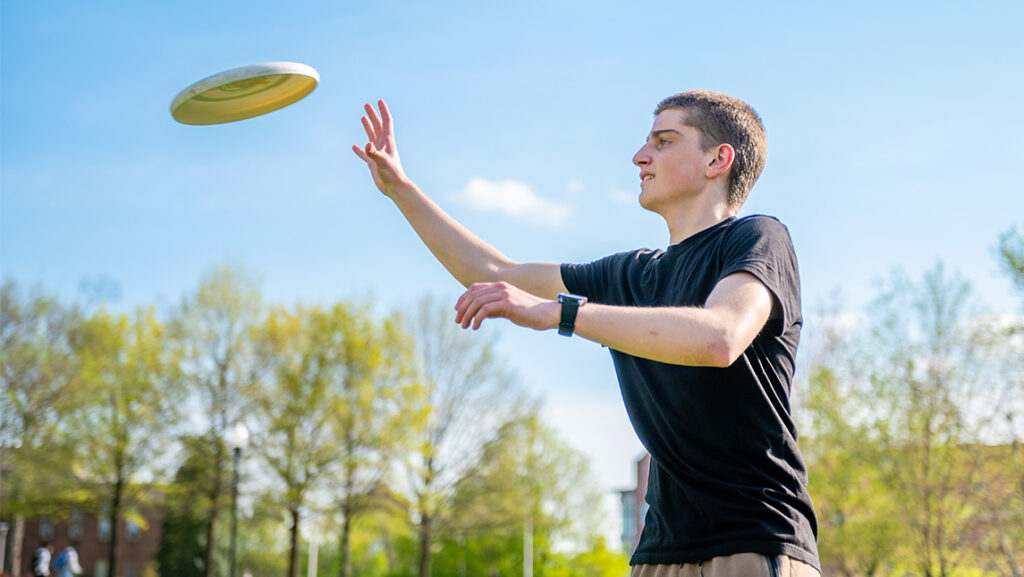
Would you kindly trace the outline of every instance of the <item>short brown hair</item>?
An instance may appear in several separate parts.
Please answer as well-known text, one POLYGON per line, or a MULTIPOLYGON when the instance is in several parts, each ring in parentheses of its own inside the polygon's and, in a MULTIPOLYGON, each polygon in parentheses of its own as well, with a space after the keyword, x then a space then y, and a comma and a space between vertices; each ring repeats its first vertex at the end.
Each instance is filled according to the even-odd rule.
POLYGON ((735 156, 729 177, 728 197, 727 201, 730 208, 739 209, 746 200, 751 189, 765 167, 767 150, 765 129, 760 117, 750 105, 736 98, 723 94, 702 90, 693 90, 669 96, 659 103, 655 111, 655 116, 667 109, 680 109, 686 112, 685 123, 697 129, 702 134, 701 147, 706 151, 722 143, 730 144, 735 149, 735 156))

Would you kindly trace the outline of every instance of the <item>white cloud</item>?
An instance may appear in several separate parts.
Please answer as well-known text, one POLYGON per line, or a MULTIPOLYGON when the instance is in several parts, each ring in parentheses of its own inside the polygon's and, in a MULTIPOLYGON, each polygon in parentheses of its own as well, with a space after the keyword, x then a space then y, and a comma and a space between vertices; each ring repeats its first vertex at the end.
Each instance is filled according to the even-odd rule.
POLYGON ((521 220, 548 226, 556 226, 564 223, 571 212, 570 207, 540 197, 526 184, 513 180, 493 182, 479 177, 472 177, 464 189, 453 196, 454 199, 477 210, 488 212, 497 211, 521 220))
POLYGON ((606 197, 609 200, 615 203, 632 205, 636 203, 638 193, 633 192, 620 188, 615 188, 607 192, 606 197))

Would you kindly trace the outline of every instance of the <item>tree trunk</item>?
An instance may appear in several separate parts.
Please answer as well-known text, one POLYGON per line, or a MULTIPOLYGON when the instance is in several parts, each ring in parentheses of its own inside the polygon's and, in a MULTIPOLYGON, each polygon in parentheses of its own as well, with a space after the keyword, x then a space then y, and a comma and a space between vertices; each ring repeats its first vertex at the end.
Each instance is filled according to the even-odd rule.
POLYGON ((352 511, 351 498, 346 496, 342 506, 343 519, 342 523, 340 539, 340 568, 339 573, 340 577, 351 577, 352 572, 351 549, 351 541, 352 511))
POLYGON ((122 500, 125 482, 122 476, 119 474, 114 487, 114 492, 112 498, 110 514, 110 543, 108 561, 108 575, 111 577, 118 577, 118 571, 119 525, 119 520, 121 516, 122 500))
POLYGON ((426 511, 422 511, 418 529, 419 529, 419 577, 431 577, 431 561, 432 524, 433 520, 431 514, 426 511))
POLYGON ((11 546, 11 562, 12 574, 18 576, 22 574, 21 568, 22 558, 21 553, 23 545, 24 535, 24 517, 18 514, 14 519, 13 533, 12 538, 13 542, 11 546))
POLYGON ((290 533, 290 549, 288 573, 288 577, 298 577, 299 569, 299 555, 300 513, 298 503, 292 503, 290 506, 291 522, 290 533))
POLYGON ((209 493, 210 509, 206 525, 206 538, 203 569, 202 577, 215 577, 216 527, 216 522, 220 507, 220 501, 222 489, 222 460, 223 456, 221 440, 217 439, 214 460, 214 473, 209 493))

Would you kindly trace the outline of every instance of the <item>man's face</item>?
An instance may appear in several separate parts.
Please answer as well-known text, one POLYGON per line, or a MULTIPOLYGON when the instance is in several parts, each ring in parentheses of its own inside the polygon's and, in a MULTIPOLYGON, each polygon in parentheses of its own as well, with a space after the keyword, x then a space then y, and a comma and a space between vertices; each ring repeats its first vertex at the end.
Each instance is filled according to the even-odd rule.
POLYGON ((680 109, 666 109, 656 117, 647 141, 633 157, 633 163, 640 167, 641 186, 640 203, 644 208, 665 215, 665 211, 680 201, 700 194, 707 183, 705 169, 713 158, 713 151, 703 152, 700 143, 700 131, 685 124, 686 112, 680 109))

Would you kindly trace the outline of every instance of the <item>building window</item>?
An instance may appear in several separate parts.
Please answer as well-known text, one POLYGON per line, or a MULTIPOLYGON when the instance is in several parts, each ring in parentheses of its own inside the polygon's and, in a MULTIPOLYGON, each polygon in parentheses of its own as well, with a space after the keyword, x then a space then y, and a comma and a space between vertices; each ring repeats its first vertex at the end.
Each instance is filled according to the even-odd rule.
POLYGON ((40 520, 39 531, 39 535, 41 540, 46 543, 53 541, 54 531, 52 517, 49 515, 43 515, 40 520))
POLYGON ((111 537, 111 523, 109 517, 105 513, 101 513, 101 515, 97 520, 97 528, 98 540, 105 543, 110 541, 111 537))
POLYGON ((69 517, 68 534, 69 539, 72 543, 76 543, 82 541, 83 529, 82 525, 83 519, 82 510, 77 506, 72 509, 69 517))
POLYGON ((108 569, 107 560, 97 560, 95 564, 93 576, 96 577, 107 577, 108 569))
POLYGON ((124 570, 123 577, 137 577, 136 569, 134 561, 126 561, 124 565, 124 570))
POLYGON ((635 521, 636 512, 634 508, 634 502, 635 492, 622 492, 621 497, 623 513, 623 521, 622 544, 624 549, 630 552, 633 551, 636 530, 635 521))
POLYGON ((129 518, 126 522, 126 538, 128 542, 135 543, 139 542, 140 534, 140 526, 134 521, 129 518))

